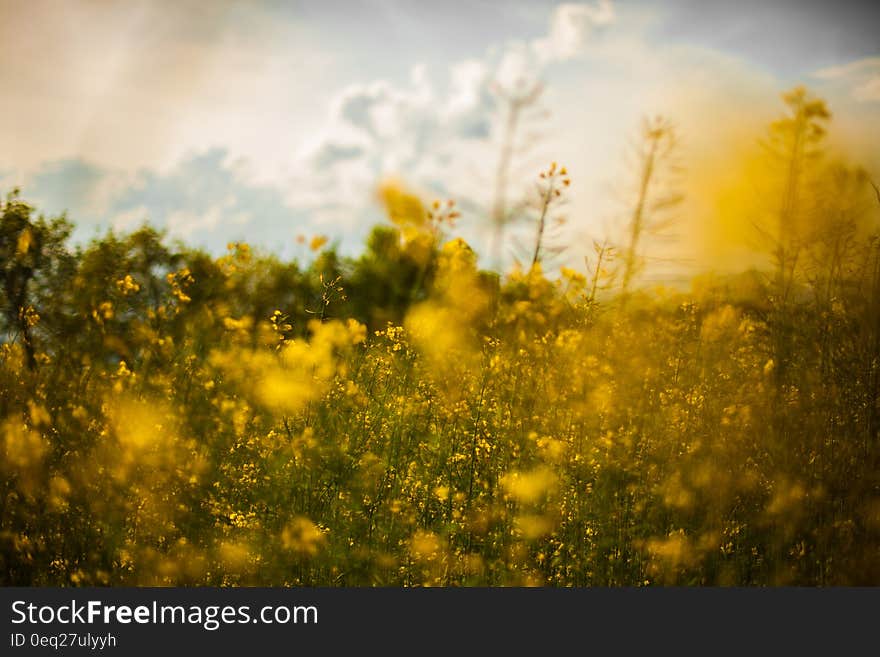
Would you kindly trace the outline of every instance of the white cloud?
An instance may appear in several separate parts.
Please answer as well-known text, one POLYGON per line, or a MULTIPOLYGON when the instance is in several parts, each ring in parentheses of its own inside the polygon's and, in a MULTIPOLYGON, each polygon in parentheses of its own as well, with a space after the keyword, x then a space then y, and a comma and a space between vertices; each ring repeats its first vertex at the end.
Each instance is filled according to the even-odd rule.
POLYGON ((588 43, 595 30, 611 25, 615 20, 615 12, 611 0, 601 0, 595 5, 562 3, 553 12, 548 36, 533 42, 533 47, 544 61, 567 60, 579 55, 588 43))
POLYGON ((511 89, 542 76, 549 66, 575 59, 584 53, 599 31, 608 28, 616 22, 616 16, 611 0, 598 0, 597 4, 584 4, 564 3, 555 7, 551 14, 546 34, 530 41, 508 43, 502 50, 494 72, 494 80, 505 88, 511 89))
POLYGON ((372 202, 374 185, 384 176, 400 176, 410 184, 430 194, 453 196, 475 208, 487 206, 492 193, 491 181, 498 154, 499 127, 504 107, 498 92, 510 92, 522 84, 529 88, 544 76, 549 65, 573 59, 584 52, 596 30, 614 23, 614 11, 609 0, 600 0, 595 4, 561 4, 552 11, 546 34, 530 41, 517 41, 489 48, 483 58, 469 58, 450 64, 448 70, 432 76, 424 66, 414 66, 408 84, 395 84, 387 80, 350 85, 337 94, 322 134, 304 149, 287 197, 290 203, 304 203, 316 209, 324 205, 352 208, 349 217, 363 217, 357 209, 372 202), (324 181, 318 191, 313 183, 316 179, 324 181))
POLYGON ((532 189, 531 181, 551 159, 567 164, 574 178, 566 213, 569 221, 562 238, 570 244, 569 262, 581 263, 580 244, 615 227, 621 209, 607 188, 630 174, 622 160, 644 113, 670 113, 683 129, 688 155, 701 158, 717 149, 722 139, 742 139, 747 126, 755 127, 772 118, 778 90, 774 79, 733 58, 697 48, 660 48, 650 45, 639 31, 618 20, 609 2, 585 5, 564 4, 553 10, 545 36, 489 48, 482 59, 468 58, 433 76, 419 68, 403 86, 384 81, 352 86, 340 92, 325 131, 302 160, 301 173, 287 198, 293 204, 308 196, 310 207, 350 207, 349 220, 364 220, 363 207, 372 204, 375 185, 382 176, 398 176, 429 197, 454 197, 467 208, 459 229, 484 254, 490 227, 485 218, 491 202, 506 109, 494 86, 511 91, 521 80, 525 88, 543 80, 547 89, 533 121, 523 116, 517 143, 522 147, 530 131, 541 134, 529 156, 518 148, 510 183, 511 203, 532 189), (311 182, 317 178, 326 182, 319 192, 311 182), (605 30, 600 40, 595 31, 605 30))
POLYGON ((228 197, 198 211, 186 210, 176 210, 168 214, 166 221, 166 226, 172 236, 190 239, 202 231, 210 232, 215 230, 225 223, 235 226, 243 226, 252 220, 253 214, 247 211, 235 210, 237 200, 233 197, 228 197))
MULTIPOLYGON (((0 24, 0 77, 13 81, 0 107, 0 120, 20 130, 0 132, 0 167, 37 167, 42 161, 75 154, 102 167, 94 181, 81 171, 83 207, 111 218, 119 228, 147 218, 207 243, 225 243, 232 235, 274 244, 306 226, 344 237, 343 249, 355 253, 369 224, 380 218, 373 189, 382 176, 399 176, 429 197, 453 197, 464 204, 463 235, 484 252, 485 208, 489 207, 505 106, 496 90, 543 82, 545 91, 535 117, 522 117, 519 147, 532 131, 542 134, 528 157, 518 149, 510 189, 529 191, 536 172, 552 159, 566 164, 573 175, 566 238, 572 263, 581 263, 582 244, 620 223, 620 208, 607 191, 631 173, 622 158, 643 114, 665 112, 677 122, 683 134, 683 160, 707 169, 730 141, 749 142, 780 110, 778 94, 787 84, 744 60, 695 46, 658 45, 648 33, 644 7, 613 6, 609 0, 559 6, 549 12, 530 4, 529 15, 536 14, 535 32, 448 63, 412 67, 410 77, 369 79, 341 84, 326 67, 334 59, 301 30, 293 35, 257 12, 245 26, 234 27, 234 4, 212 3, 204 21, 191 20, 202 4, 160 9, 146 1, 139 11, 102 12, 102 4, 71 1, 89 8, 80 36, 71 37, 65 12, 42 0, 34 0, 43 12, 26 39, 23 24, 0 24), (188 21, 209 34, 181 35, 179 25, 188 21), (224 157, 192 157, 221 145, 224 157), (223 190, 235 188, 236 202, 220 202, 223 190), (17 61, 3 55, 26 45, 17 61), (148 172, 132 180, 132 170, 142 166, 148 172), (45 44, 46 52, 37 58, 36 43, 45 44)), ((857 106, 865 117, 880 94, 880 57, 816 72, 821 93, 830 98, 837 131, 857 106)), ((70 199, 69 188, 58 188, 57 198, 70 199)), ((712 209, 690 207, 693 216, 712 209)), ((855 136, 872 149, 861 131, 855 136)), ((849 125, 866 125, 858 116, 849 125)))
POLYGON ((138 191, 177 177, 192 155, 221 145, 234 161, 223 164, 242 184, 282 186, 287 207, 310 214, 316 223, 342 222, 327 229, 350 231, 353 223, 377 218, 373 190, 380 176, 399 175, 427 192, 487 201, 497 148, 498 98, 491 91, 493 81, 512 86, 520 77, 540 78, 548 64, 577 57, 597 29, 614 21, 609 0, 587 5, 563 4, 552 11, 546 33, 536 39, 489 49, 485 56, 461 59, 444 71, 415 66, 408 82, 378 81, 348 85, 331 98, 320 95, 329 88, 327 71, 332 55, 322 52, 314 37, 290 22, 282 23, 258 9, 241 13, 232 2, 216 2, 206 9, 190 1, 163 8, 148 2, 125 6, 75 0, 61 8, 49 0, 34 0, 27 11, 0 25, 0 75, 9 82, 0 120, 19 129, 0 134, 0 164, 38 172, 47 160, 88 161, 100 174, 76 187, 76 200, 58 180, 42 186, 54 190, 53 203, 67 203, 94 221, 107 216, 118 227, 137 221, 141 206, 150 209, 153 219, 188 233, 209 232, 230 224, 233 210, 187 196, 177 213, 159 209, 158 194, 179 195, 167 185, 159 187, 145 204, 135 200, 121 208, 114 205, 128 186, 136 198, 138 191), (137 181, 135 170, 149 171, 150 181, 137 181), (80 30, 68 30, 74 18, 80 30))
POLYGON ((121 211, 113 215, 110 219, 110 225, 116 230, 122 232, 130 231, 135 229, 150 218, 150 213, 148 208, 144 205, 139 205, 134 207, 121 211))
POLYGON ((880 70, 880 57, 873 57, 853 61, 839 66, 826 67, 815 72, 813 77, 828 79, 837 79, 874 73, 880 70))
POLYGON ((221 145, 249 159, 254 175, 266 179, 288 161, 301 136, 291 125, 307 131, 320 122, 327 81, 332 79, 334 58, 305 27, 269 14, 268 7, 219 0, 207 3, 184 0, 172 3, 143 0, 116 2, 31 0, 14 9, 3 10, 0 22, 0 77, 4 85, 0 123, 16 128, 0 131, 0 165, 31 171, 47 160, 79 157, 104 167, 128 169, 147 167, 168 170, 189 153, 221 145))
POLYGON ((867 102, 880 102, 880 73, 861 83, 853 89, 853 97, 860 101, 867 102))
POLYGON ((440 120, 451 127, 452 131, 463 136, 476 138, 488 136, 490 128, 487 116, 492 112, 495 101, 487 85, 491 72, 486 62, 474 59, 468 59, 452 66, 450 73, 450 87, 447 100, 440 108, 440 120))
POLYGON ((830 83, 843 86, 855 100, 865 103, 871 103, 880 102, 880 57, 873 57, 853 61, 841 66, 829 67, 818 70, 812 76, 818 79, 829 81, 830 83))
POLYGON ((332 104, 329 118, 321 134, 303 152, 287 196, 289 203, 308 206, 318 211, 323 207, 350 208, 349 217, 362 218, 360 209, 371 204, 374 198, 373 190, 381 177, 402 176, 410 183, 436 187, 456 162, 458 154, 469 151, 474 143, 483 148, 491 135, 495 100, 489 89, 491 70, 485 61, 470 59, 454 64, 439 85, 422 66, 413 67, 408 84, 394 84, 386 80, 351 85, 340 92, 332 104))

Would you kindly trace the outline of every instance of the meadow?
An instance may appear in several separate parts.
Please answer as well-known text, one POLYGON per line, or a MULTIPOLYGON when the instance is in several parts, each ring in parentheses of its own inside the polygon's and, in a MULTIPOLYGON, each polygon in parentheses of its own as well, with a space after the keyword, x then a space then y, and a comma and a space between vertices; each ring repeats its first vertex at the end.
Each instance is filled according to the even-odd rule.
POLYGON ((766 215, 738 217, 757 236, 752 246, 760 265, 728 273, 695 272, 688 286, 644 285, 650 231, 679 200, 657 183, 671 128, 666 123, 647 122, 632 207, 619 240, 569 247, 584 250, 583 268, 554 267, 550 221, 571 180, 561 162, 536 173, 539 192, 530 230, 535 239, 518 266, 503 272, 478 267, 477 253, 453 232, 459 212, 451 201, 422 199, 397 183, 378 190, 389 221, 374 228, 360 257, 343 257, 317 236, 308 261, 286 260, 239 242, 219 257, 171 240, 150 226, 73 245, 67 217, 44 217, 15 191, 0 205, 0 473, 0 585, 134 585, 409 586, 878 585, 880 575, 880 196, 865 170, 838 157, 820 157, 831 116, 824 103, 801 89, 787 93, 765 138, 766 215))

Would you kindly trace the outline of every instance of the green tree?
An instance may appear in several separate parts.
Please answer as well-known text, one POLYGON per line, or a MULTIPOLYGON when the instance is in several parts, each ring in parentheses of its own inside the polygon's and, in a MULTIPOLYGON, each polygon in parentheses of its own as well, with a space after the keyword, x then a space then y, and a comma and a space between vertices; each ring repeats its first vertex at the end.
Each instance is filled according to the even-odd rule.
POLYGON ((21 200, 17 189, 12 191, 0 205, 0 279, 2 283, 0 298, 3 308, 3 323, 0 327, 13 341, 20 340, 26 354, 28 366, 34 370, 36 366, 36 349, 34 328, 40 319, 40 310, 35 299, 36 288, 46 285, 69 265, 71 259, 65 245, 73 226, 63 217, 48 219, 43 216, 33 218, 34 208, 21 200))

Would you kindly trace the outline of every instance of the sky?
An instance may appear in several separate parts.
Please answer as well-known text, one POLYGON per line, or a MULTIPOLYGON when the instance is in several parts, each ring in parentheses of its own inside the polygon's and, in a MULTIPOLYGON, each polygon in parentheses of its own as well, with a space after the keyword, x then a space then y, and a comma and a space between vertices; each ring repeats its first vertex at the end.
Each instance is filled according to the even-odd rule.
POLYGON ((456 198, 464 212, 457 229, 484 257, 488 250, 488 221, 506 109, 498 92, 539 83, 543 92, 520 125, 510 187, 528 193, 538 172, 553 160, 567 166, 572 179, 559 240, 567 247, 560 263, 577 263, 592 241, 619 232, 633 165, 626 158, 643 117, 659 114, 672 118, 682 138, 679 157, 690 172, 688 213, 695 218, 712 211, 698 189, 724 173, 723 153, 755 143, 763 128, 781 113, 780 93, 798 83, 826 99, 834 115, 832 143, 880 177, 880 48, 875 29, 880 23, 880 3, 671 0, 600 0, 563 4, 541 0, 418 2, 399 0, 202 1, 182 0, 0 0, 0 192, 20 185, 24 198, 49 215, 65 211, 77 227, 75 238, 84 241, 108 229, 131 230, 147 221, 188 242, 220 254, 228 242, 242 240, 286 257, 307 257, 295 237, 324 234, 345 254, 358 254, 371 227, 384 219, 375 192, 381 180, 395 179, 428 198, 456 198))

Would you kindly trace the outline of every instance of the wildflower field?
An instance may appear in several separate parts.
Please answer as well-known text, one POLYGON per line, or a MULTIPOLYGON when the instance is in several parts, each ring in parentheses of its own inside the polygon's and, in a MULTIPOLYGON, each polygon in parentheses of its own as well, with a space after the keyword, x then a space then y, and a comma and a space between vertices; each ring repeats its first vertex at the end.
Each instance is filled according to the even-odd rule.
POLYGON ((559 163, 538 172, 533 239, 519 265, 500 272, 479 266, 475 250, 455 236, 456 204, 420 198, 396 182, 378 190, 389 221, 373 229, 360 257, 343 257, 319 236, 308 259, 289 261, 236 242, 220 257, 169 240, 149 226, 75 245, 67 218, 46 218, 13 191, 0 206, 0 487, 0 582, 4 585, 636 586, 649 585, 880 585, 880 197, 864 169, 818 153, 831 117, 823 102, 798 89, 787 94, 769 134, 766 167, 778 171, 753 248, 757 264, 729 274, 693 272, 689 285, 660 287, 644 284, 648 230, 677 199, 653 192, 670 125, 647 122, 637 188, 620 240, 568 246, 584 253, 582 268, 554 266, 551 223, 573 176, 559 163))

